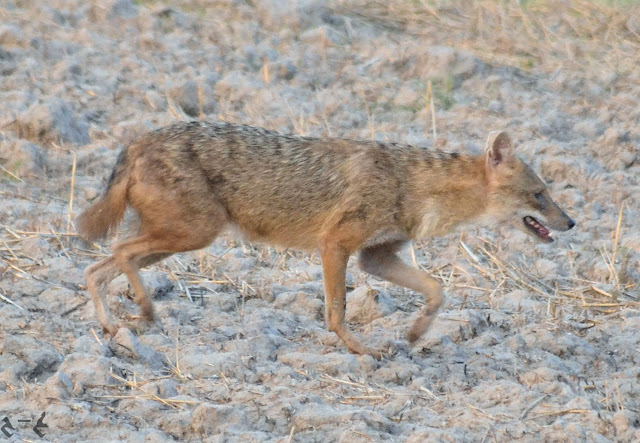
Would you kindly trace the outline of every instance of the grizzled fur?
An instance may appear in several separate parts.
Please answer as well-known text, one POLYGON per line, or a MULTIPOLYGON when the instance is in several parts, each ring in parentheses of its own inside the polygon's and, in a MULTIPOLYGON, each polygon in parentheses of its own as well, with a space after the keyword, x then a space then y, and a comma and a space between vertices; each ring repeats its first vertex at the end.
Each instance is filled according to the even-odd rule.
MULTIPOLYGON (((78 232, 90 241, 102 238, 118 226, 128 205, 138 212, 140 219, 139 236, 117 243, 112 256, 86 269, 88 284, 102 326, 112 335, 118 328, 112 320, 101 289, 120 272, 128 274, 144 319, 153 319, 152 305, 138 274, 138 269, 175 253, 206 247, 226 226, 239 230, 247 239, 288 247, 320 251, 324 272, 327 322, 330 330, 336 332, 352 352, 380 354, 364 347, 344 325, 345 283, 346 264, 350 255, 360 250, 360 265, 364 271, 425 294, 426 305, 407 335, 412 343, 424 333, 442 302, 441 286, 432 278, 400 261, 396 254, 399 248, 411 239, 444 234, 465 223, 510 221, 527 232, 519 220, 524 216, 535 216, 556 229, 568 230, 574 223, 554 204, 540 178, 512 153, 511 141, 505 133, 491 133, 486 154, 474 156, 423 149, 403 144, 290 136, 260 128, 224 123, 182 122, 150 132, 121 152, 103 196, 78 219, 78 232)), ((545 242, 551 238, 537 235, 545 242)))

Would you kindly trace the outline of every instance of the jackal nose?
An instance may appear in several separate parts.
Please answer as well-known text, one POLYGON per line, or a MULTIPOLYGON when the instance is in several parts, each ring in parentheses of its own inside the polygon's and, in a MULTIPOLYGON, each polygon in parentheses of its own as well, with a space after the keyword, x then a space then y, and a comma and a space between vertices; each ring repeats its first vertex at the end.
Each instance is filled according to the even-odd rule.
POLYGON ((569 219, 568 224, 568 230, 572 229, 575 226, 575 222, 571 219, 569 219))

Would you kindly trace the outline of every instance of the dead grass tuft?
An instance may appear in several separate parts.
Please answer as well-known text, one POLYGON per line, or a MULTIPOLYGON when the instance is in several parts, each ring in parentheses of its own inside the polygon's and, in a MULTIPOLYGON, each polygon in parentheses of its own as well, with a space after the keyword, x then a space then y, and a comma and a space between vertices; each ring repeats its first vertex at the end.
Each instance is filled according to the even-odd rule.
POLYGON ((428 37, 433 34, 450 36, 447 42, 438 38, 438 45, 449 45, 469 51, 487 63, 513 67, 528 71, 552 73, 560 69, 567 69, 578 75, 587 76, 592 73, 626 74, 635 69, 640 60, 640 8, 636 2, 615 2, 578 0, 569 2, 554 0, 506 2, 490 0, 472 2, 461 0, 406 1, 361 0, 354 2, 341 2, 337 9, 342 13, 354 16, 392 32, 399 31, 417 36, 428 37))
MULTIPOLYGON (((629 308, 637 310, 638 300, 634 292, 636 284, 632 283, 622 284, 612 276, 619 274, 613 258, 614 253, 603 251, 603 258, 610 269, 611 281, 593 281, 577 276, 560 277, 552 283, 535 271, 531 257, 521 257, 518 261, 503 259, 504 254, 498 245, 484 238, 474 237, 474 243, 481 243, 474 248, 470 246, 461 238, 459 242, 459 253, 462 258, 436 270, 425 270, 441 280, 444 286, 457 289, 462 295, 462 300, 453 303, 458 308, 487 306, 493 310, 495 298, 505 296, 515 290, 520 289, 539 299, 547 300, 547 320, 560 323, 580 334, 611 317, 619 314, 621 310, 629 308), (472 276, 475 285, 457 283, 464 276, 472 276)), ((615 241, 612 248, 614 252, 620 237, 619 229, 616 229, 615 241)), ((419 253, 423 251, 421 243, 415 246, 419 253)))

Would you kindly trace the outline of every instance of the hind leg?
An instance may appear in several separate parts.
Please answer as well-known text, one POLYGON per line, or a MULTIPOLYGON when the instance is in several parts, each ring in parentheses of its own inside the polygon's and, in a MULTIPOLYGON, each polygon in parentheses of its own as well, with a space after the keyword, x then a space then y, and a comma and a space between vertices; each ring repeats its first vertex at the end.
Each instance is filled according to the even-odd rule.
POLYGON ((111 256, 96 263, 88 267, 85 271, 85 275, 87 282, 87 288, 90 294, 94 304, 99 322, 105 332, 114 336, 118 328, 114 322, 107 304, 105 296, 102 291, 105 285, 121 273, 113 256, 111 256))
POLYGON ((154 315, 152 302, 139 274, 139 269, 143 267, 150 259, 154 261, 159 256, 165 257, 178 252, 185 252, 202 248, 210 243, 215 237, 215 233, 205 236, 200 235, 184 238, 178 238, 168 235, 161 237, 145 234, 125 241, 117 245, 114 249, 114 257, 120 270, 126 274, 135 294, 135 303, 139 305, 142 318, 147 321, 153 321, 154 315))
MULTIPOLYGON (((139 275, 139 269, 151 260, 177 253, 200 249, 211 243, 227 223, 227 214, 225 209, 215 202, 199 202, 189 201, 189 194, 179 201, 167 197, 161 201, 153 200, 147 195, 143 205, 137 207, 142 219, 140 235, 117 244, 114 248, 114 257, 120 270, 126 274, 135 294, 135 302, 139 305, 142 319, 152 321, 154 316, 152 303, 139 275)), ((161 193, 155 194, 162 197, 161 193)))
MULTIPOLYGON (((217 200, 211 184, 197 163, 197 158, 191 150, 172 147, 170 159, 158 157, 167 155, 162 149, 152 150, 137 158, 132 167, 129 187, 126 196, 128 205, 137 212, 140 218, 139 235, 116 244, 113 249, 113 257, 103 265, 105 279, 112 278, 120 271, 126 274, 135 294, 134 301, 140 308, 141 317, 149 322, 154 319, 153 305, 139 275, 139 268, 175 253, 199 249, 209 244, 227 224, 228 216, 226 210, 217 200)), ((98 299, 99 313, 106 324, 112 325, 103 299, 98 299)))
MULTIPOLYGON (((112 317, 103 292, 104 287, 115 278, 122 273, 113 255, 88 267, 85 271, 85 275, 87 282, 87 287, 95 306, 99 322, 105 331, 111 335, 115 335, 118 328, 112 317)), ((163 253, 159 254, 153 254, 146 257, 140 262, 140 267, 146 267, 171 255, 170 253, 163 253)))

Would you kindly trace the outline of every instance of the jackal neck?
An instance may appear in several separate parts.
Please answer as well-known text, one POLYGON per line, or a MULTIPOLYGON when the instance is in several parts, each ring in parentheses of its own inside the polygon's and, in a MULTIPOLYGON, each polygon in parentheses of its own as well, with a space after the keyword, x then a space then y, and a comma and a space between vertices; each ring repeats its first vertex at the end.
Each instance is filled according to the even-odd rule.
POLYGON ((414 186, 411 193, 413 198, 409 206, 411 213, 410 217, 411 223, 410 230, 412 238, 422 238, 446 234, 454 230, 457 226, 475 221, 486 215, 488 202, 488 191, 484 163, 484 156, 474 156, 436 151, 426 151, 422 157, 415 165, 412 174, 414 186))

